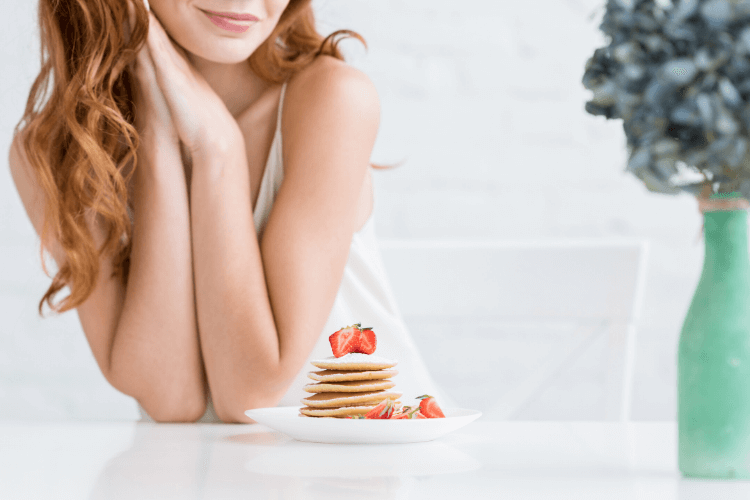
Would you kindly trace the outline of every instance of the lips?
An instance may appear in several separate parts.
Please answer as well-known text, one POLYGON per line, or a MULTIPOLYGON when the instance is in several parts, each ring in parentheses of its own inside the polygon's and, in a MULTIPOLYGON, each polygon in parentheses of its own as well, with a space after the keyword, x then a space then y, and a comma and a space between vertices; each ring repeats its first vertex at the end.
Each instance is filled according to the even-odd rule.
POLYGON ((250 14, 244 14, 225 12, 203 11, 202 11, 211 22, 220 28, 230 32, 241 33, 247 31, 250 26, 243 23, 258 21, 258 18, 250 14), (244 24, 239 24, 231 21, 239 21, 244 24))
POLYGON ((214 16, 224 17, 236 20, 245 21, 257 21, 258 19, 257 17, 251 14, 243 14, 228 12, 218 12, 205 10, 204 12, 206 12, 214 16))

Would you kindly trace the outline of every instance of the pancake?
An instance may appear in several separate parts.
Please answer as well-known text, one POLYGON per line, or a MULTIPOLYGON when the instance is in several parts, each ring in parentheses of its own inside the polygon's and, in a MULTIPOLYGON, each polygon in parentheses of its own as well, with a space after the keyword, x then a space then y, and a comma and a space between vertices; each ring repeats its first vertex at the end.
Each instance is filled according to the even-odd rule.
POLYGON ((346 370, 327 370, 313 371, 308 373, 309 378, 322 382, 338 382, 345 381, 368 380, 377 380, 388 379, 398 374, 398 370, 385 370, 360 371, 346 370))
POLYGON ((372 404, 376 405, 387 398, 394 400, 394 401, 401 397, 402 393, 392 392, 388 392, 384 390, 374 391, 351 393, 332 393, 328 392, 315 394, 300 401, 305 405, 317 408, 335 408, 345 406, 354 406, 362 404, 372 404))
MULTIPOLYGON (((377 406, 378 405, 356 405, 354 406, 346 406, 338 408, 320 408, 302 407, 298 410, 301 412, 297 415, 300 417, 315 418, 345 418, 351 415, 364 415, 377 406)), ((394 411, 398 411, 402 407, 402 403, 396 400, 393 404, 394 411)))
POLYGON ((377 356, 358 353, 349 353, 341 357, 337 358, 333 356, 324 359, 312 360, 310 363, 319 368, 334 370, 357 370, 361 371, 372 370, 381 370, 391 368, 398 362, 377 356))
POLYGON ((322 382, 313 384, 309 384, 303 387, 303 390, 313 393, 325 393, 323 392, 342 393, 365 392, 371 391, 386 390, 395 386, 394 382, 387 380, 354 380, 356 381, 332 382, 322 382))
POLYGON ((314 408, 304 407, 300 408, 300 416, 311 417, 345 417, 351 415, 363 415, 377 406, 375 404, 371 406, 352 406, 336 408, 314 408))

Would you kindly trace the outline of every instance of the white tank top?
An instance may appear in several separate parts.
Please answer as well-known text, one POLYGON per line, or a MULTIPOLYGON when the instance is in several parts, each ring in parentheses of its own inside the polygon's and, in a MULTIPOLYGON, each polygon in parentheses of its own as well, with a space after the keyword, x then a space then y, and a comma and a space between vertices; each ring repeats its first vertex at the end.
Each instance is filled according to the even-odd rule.
MULTIPOLYGON (((405 404, 417 403, 416 396, 427 394, 434 395, 443 408, 456 405, 433 381, 401 317, 388 282, 378 247, 372 212, 362 228, 353 234, 348 257, 341 283, 327 321, 312 351, 277 406, 303 406, 301 399, 311 396, 301 388, 305 385, 316 382, 307 377, 308 372, 319 369, 310 364, 311 360, 333 356, 328 337, 337 330, 355 323, 361 323, 363 327, 372 327, 377 337, 376 355, 398 361, 396 368, 398 374, 392 378, 396 386, 390 390, 402 393, 401 401, 405 404)), ((254 221, 258 238, 262 235, 274 201, 283 178, 281 123, 283 101, 287 83, 282 86, 278 110, 276 130, 265 167, 254 212, 254 221)), ((207 408, 199 423, 221 423, 216 414, 209 392, 207 408)), ((137 405, 144 421, 153 422, 140 405, 137 405)))

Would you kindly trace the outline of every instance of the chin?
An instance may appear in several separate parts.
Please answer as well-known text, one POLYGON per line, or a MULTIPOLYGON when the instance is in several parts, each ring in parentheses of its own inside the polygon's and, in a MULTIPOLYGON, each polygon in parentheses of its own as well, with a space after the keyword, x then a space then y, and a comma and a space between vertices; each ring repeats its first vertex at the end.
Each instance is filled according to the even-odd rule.
POLYGON ((206 20, 200 11, 196 9, 196 13, 182 18, 182 23, 176 22, 175 16, 164 20, 171 25, 165 27, 172 38, 183 48, 190 53, 200 58, 213 62, 227 64, 235 64, 247 60, 270 35, 273 30, 274 26, 266 20, 255 22, 245 33, 237 34, 228 32, 224 33, 206 20))
POLYGON ((222 43, 212 44, 203 44, 192 46, 194 44, 181 44, 184 49, 195 56, 208 61, 225 64, 236 64, 247 60, 255 51, 260 44, 249 47, 245 44, 237 43, 237 40, 233 40, 222 43))

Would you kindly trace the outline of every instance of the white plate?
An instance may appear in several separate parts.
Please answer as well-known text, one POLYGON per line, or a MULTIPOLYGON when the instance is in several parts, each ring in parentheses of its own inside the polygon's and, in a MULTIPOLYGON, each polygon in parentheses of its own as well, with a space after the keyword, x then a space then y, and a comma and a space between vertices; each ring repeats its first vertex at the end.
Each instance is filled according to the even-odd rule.
POLYGON ((482 414, 481 411, 456 408, 442 409, 447 418, 382 420, 377 419, 315 418, 299 416, 299 406, 293 407, 276 407, 247 410, 245 414, 257 422, 300 441, 341 444, 377 444, 410 443, 431 441, 456 430, 479 418, 482 414))

